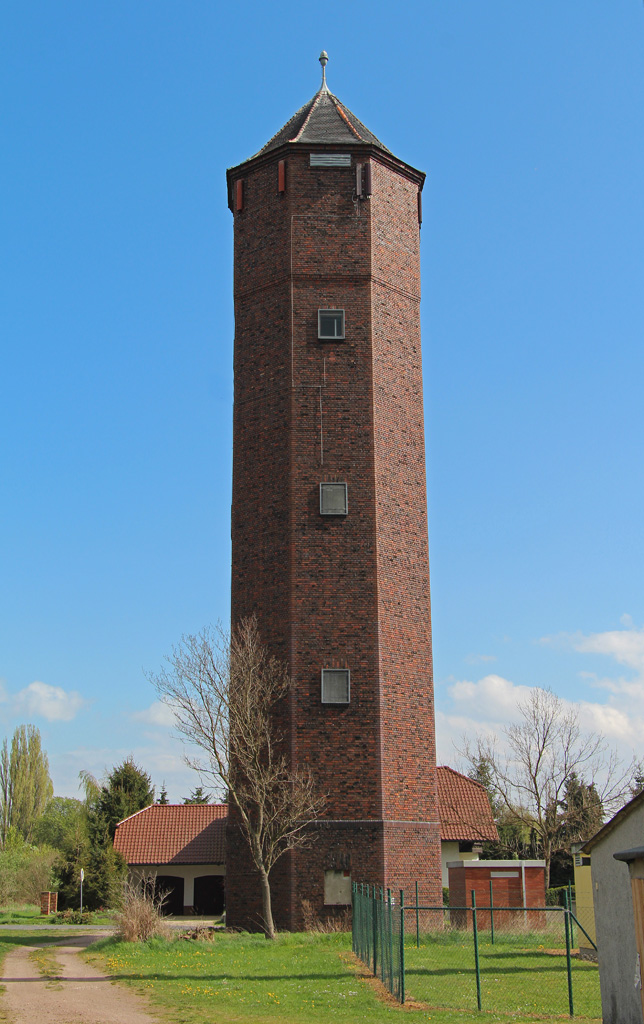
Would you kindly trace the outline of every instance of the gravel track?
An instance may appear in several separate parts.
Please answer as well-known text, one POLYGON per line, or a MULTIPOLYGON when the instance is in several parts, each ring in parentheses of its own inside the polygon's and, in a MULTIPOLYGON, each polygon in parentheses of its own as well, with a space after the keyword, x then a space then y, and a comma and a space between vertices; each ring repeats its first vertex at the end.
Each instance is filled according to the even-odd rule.
POLYGON ((135 992, 120 985, 88 963, 78 954, 96 939, 91 935, 78 935, 52 945, 20 947, 6 955, 2 982, 5 990, 0 999, 0 1020, 17 1024, 161 1024, 160 1019, 151 1013, 144 999, 135 992), (53 956, 55 965, 55 977, 51 977, 51 966, 46 975, 42 973, 36 960, 41 950, 49 965, 53 956))

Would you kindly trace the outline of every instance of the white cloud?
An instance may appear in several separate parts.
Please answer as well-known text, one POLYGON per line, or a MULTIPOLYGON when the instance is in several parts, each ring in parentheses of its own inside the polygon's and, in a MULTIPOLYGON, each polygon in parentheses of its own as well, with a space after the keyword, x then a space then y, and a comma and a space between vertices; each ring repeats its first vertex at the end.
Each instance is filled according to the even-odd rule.
MULTIPOLYGON (((549 645, 566 647, 580 653, 602 655, 613 658, 617 663, 633 669, 644 679, 644 630, 630 625, 629 628, 588 634, 579 633, 571 634, 562 633, 554 636, 543 637, 540 642, 549 645)), ((628 617, 623 616, 622 620, 628 617)))
POLYGON ((38 681, 34 681, 15 695, 14 700, 15 710, 30 717, 42 717, 49 721, 71 721, 88 702, 76 691, 66 691, 61 687, 54 686, 38 681))
MULTIPOLYGON (((436 733, 438 763, 458 764, 458 751, 463 748, 464 737, 471 740, 478 735, 495 740, 501 748, 505 746, 504 728, 519 719, 518 705, 526 699, 533 688, 513 682, 500 676, 490 674, 476 681, 464 680, 458 681, 447 687, 447 699, 441 700, 437 693, 436 733)), ((592 676, 588 683, 608 690, 610 695, 605 702, 588 700, 572 702, 564 700, 564 706, 573 707, 577 711, 582 729, 587 732, 596 732, 605 736, 611 746, 616 746, 626 764, 641 748, 641 737, 644 733, 644 679, 609 681, 592 676)))
POLYGON ((165 728, 171 728, 175 723, 174 715, 171 709, 167 705, 160 701, 154 701, 148 708, 132 713, 131 717, 134 721, 138 721, 153 726, 165 728))
POLYGON ((583 653, 599 654, 611 657, 619 663, 635 670, 644 677, 644 629, 632 628, 585 635, 576 635, 569 639, 574 650, 583 653))
POLYGON ((530 687, 518 685, 498 675, 490 674, 475 683, 470 681, 460 681, 447 688, 455 710, 460 709, 466 712, 467 717, 489 722, 507 722, 516 717, 517 703, 528 696, 530 687))
POLYGON ((641 714, 634 715, 612 704, 601 704, 582 701, 578 706, 580 723, 586 730, 601 733, 610 741, 637 746, 642 733, 643 721, 641 714))

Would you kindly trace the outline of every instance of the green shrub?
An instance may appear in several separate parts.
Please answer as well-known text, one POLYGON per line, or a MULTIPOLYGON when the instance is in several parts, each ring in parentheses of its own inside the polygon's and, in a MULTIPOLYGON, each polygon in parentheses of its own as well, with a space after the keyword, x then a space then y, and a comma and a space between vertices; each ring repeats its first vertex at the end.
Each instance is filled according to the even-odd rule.
POLYGON ((18 833, 11 828, 4 848, 0 853, 0 905, 6 906, 11 903, 26 903, 38 906, 40 899, 40 893, 51 889, 59 856, 57 851, 47 846, 35 847, 26 842, 18 833))
MULTIPOLYGON (((566 903, 566 895, 568 891, 568 885, 563 886, 553 887, 546 890, 546 906, 558 906, 565 907, 566 903)), ((575 886, 571 887, 572 900, 575 900, 575 886)))
POLYGON ((449 906, 449 902, 450 892, 449 887, 442 887, 443 903, 444 906, 449 906))
POLYGON ((96 916, 93 912, 84 910, 81 916, 80 910, 72 909, 68 909, 57 912, 54 919, 56 923, 77 925, 75 924, 92 924, 96 916))

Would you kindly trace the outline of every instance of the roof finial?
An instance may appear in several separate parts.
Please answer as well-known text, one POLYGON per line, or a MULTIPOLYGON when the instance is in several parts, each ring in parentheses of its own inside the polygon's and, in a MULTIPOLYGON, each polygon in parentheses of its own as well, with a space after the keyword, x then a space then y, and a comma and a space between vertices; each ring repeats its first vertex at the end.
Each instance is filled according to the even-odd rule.
POLYGON ((319 60, 322 67, 322 77, 321 90, 326 90, 328 89, 326 81, 326 73, 325 69, 328 62, 328 56, 327 52, 323 50, 320 55, 319 60))

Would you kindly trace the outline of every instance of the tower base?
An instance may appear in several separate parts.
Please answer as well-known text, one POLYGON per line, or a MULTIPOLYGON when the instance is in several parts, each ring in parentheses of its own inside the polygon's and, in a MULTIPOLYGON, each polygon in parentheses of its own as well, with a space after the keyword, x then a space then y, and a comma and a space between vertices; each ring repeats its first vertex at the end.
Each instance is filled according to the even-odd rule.
MULTIPOLYGON (((271 872, 272 911, 275 925, 278 930, 301 931, 317 921, 325 922, 346 916, 351 904, 351 882, 391 888, 396 898, 400 889, 404 889, 406 902, 412 902, 417 881, 426 905, 442 906, 440 842, 439 823, 371 820, 357 821, 320 820, 311 826, 309 832, 310 846, 285 853, 271 872)), ((258 873, 251 860, 246 839, 240 826, 232 824, 227 827, 226 921, 228 927, 257 932, 263 929, 261 894, 258 873)))

